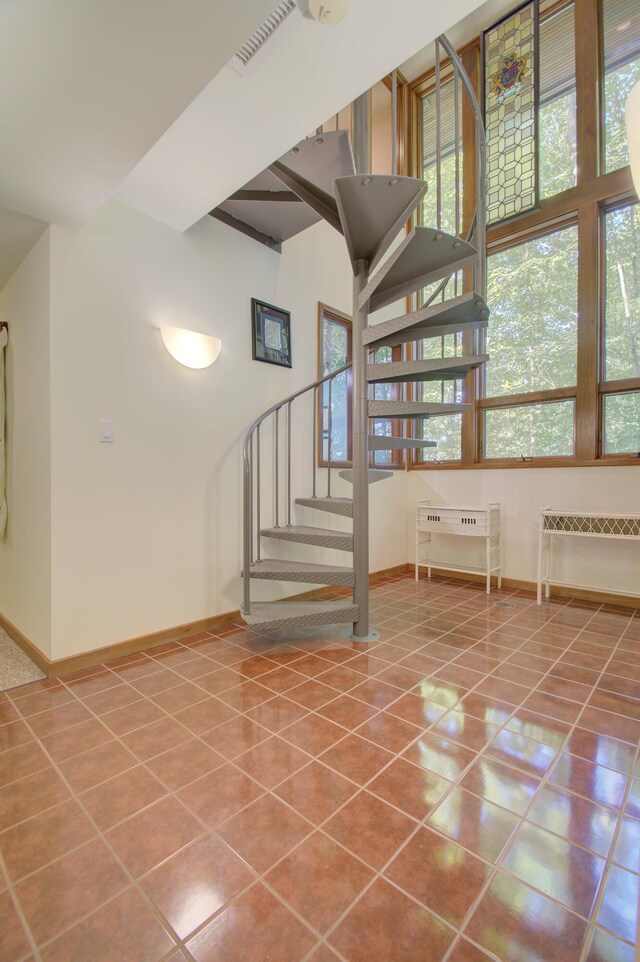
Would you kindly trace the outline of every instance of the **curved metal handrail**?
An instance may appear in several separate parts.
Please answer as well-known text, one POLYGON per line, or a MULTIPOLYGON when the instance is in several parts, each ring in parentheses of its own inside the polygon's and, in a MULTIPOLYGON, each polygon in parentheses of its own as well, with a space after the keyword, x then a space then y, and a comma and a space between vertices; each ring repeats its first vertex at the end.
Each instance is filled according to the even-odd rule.
POLYGON ((481 108, 471 81, 455 49, 451 44, 445 34, 438 36, 438 41, 444 49, 461 81, 467 95, 473 113, 476 135, 476 152, 477 156, 476 175, 476 209, 475 216, 478 257, 478 264, 476 278, 476 284, 477 292, 486 299, 486 135, 481 108))
MULTIPOLYGON (((288 407, 288 524, 290 524, 290 481, 291 459, 290 434, 291 426, 291 404, 299 397, 311 391, 316 391, 321 385, 334 379, 353 367, 349 363, 305 386, 272 406, 260 415, 251 425, 246 434, 243 449, 243 612, 250 613, 250 569, 252 562, 253 534, 253 493, 252 489, 253 471, 252 444, 254 435, 257 431, 258 447, 257 477, 258 485, 257 500, 259 529, 259 505, 260 499, 259 482, 260 478, 259 443, 259 427, 271 415, 276 414, 276 472, 278 472, 278 415, 283 408, 288 407)), ((276 506, 279 495, 276 473, 276 506)), ((329 448, 329 473, 331 470, 330 446, 329 448)), ((315 446, 315 429, 313 441, 315 446)), ((258 530, 258 544, 260 535, 258 530)))

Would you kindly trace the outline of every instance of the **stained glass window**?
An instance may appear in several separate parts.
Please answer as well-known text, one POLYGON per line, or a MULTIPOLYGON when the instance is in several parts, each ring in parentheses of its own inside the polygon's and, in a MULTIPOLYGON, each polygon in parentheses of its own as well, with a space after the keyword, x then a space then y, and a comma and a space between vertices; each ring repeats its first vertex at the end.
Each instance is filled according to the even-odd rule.
POLYGON ((484 33, 484 100, 487 141, 487 218, 490 225, 518 215, 537 206, 538 201, 537 144, 538 139, 537 108, 538 64, 538 0, 531 1, 484 33))

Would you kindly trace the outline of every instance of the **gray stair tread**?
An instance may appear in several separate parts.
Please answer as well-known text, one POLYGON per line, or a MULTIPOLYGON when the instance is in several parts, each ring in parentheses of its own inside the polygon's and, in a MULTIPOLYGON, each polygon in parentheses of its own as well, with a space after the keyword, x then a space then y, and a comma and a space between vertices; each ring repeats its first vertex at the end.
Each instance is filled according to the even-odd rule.
POLYGON ((370 364, 366 365, 366 378, 369 383, 395 383, 458 379, 465 376, 468 372, 474 370, 488 360, 488 355, 476 355, 409 361, 404 361, 370 364))
POLYGON ((271 166, 268 171, 314 211, 341 233, 342 227, 334 194, 334 182, 336 178, 353 175, 355 168, 348 131, 338 130, 319 134, 301 141, 271 166))
POLYGON ((369 400, 368 405, 368 416, 382 418, 407 418, 431 416, 462 412, 471 409, 471 403, 447 403, 400 401, 377 401, 369 400))
MULTIPOLYGON (((370 484, 387 479, 388 478, 393 477, 393 472, 389 471, 373 469, 368 469, 368 483, 370 484)), ((339 472, 339 476, 350 483, 352 483, 353 477, 353 469, 344 469, 339 472)))
POLYGON ((321 564, 279 559, 264 559, 251 565, 250 576, 257 579, 291 581, 328 585, 339 585, 352 586, 355 580, 355 569, 344 566, 321 564))
POLYGON ((331 601, 329 602, 252 602, 250 613, 241 612, 243 619, 251 626, 270 628, 274 629, 319 624, 347 623, 357 620, 359 608, 350 601, 331 601))
POLYGON ((311 498, 296 498, 295 503, 299 505, 352 518, 353 510, 353 499, 344 497, 313 497, 311 498))
POLYGON ((461 239, 437 230, 419 226, 415 228, 381 266, 362 292, 359 301, 360 310, 369 304, 369 312, 373 312, 409 294, 466 266, 476 258, 477 252, 474 247, 461 239))
POLYGON ((423 338, 461 330, 467 326, 480 327, 488 324, 489 310, 483 298, 476 293, 470 292, 443 302, 438 302, 392 319, 367 327, 363 333, 363 345, 375 344, 376 348, 381 346, 394 345, 423 338))
POLYGON ((371 272, 397 235, 427 189, 427 185, 422 181, 414 178, 385 175, 356 175, 336 180, 334 190, 345 239, 354 270, 356 261, 367 260, 371 272))
POLYGON ((351 551, 353 546, 353 536, 350 532, 327 529, 311 526, 295 525, 261 529, 261 536, 277 539, 309 544, 321 547, 335 548, 339 550, 351 551))
POLYGON ((350 138, 349 130, 329 131, 304 139, 280 157, 279 161, 294 173, 302 175, 305 179, 314 183, 324 192, 333 196, 334 190, 334 181, 339 178, 349 177, 355 174, 355 167, 350 138))
POLYGON ((437 447, 437 442, 424 439, 400 437, 396 436, 387 437, 382 435, 369 435, 368 444, 369 450, 387 450, 410 449, 418 449, 426 447, 437 447))

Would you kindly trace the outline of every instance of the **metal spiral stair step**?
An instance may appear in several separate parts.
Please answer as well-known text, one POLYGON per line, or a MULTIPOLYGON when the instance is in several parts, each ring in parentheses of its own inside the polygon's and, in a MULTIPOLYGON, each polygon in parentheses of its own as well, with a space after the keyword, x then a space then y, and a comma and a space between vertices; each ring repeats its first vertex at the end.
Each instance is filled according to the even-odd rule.
POLYGON ((477 257, 477 250, 466 241, 438 230, 419 226, 414 228, 402 243, 393 251, 361 293, 359 300, 359 309, 365 309, 368 303, 369 312, 373 312, 446 276, 472 263, 477 257))
POLYGON ((461 378, 471 371, 476 369, 488 360, 488 355, 476 355, 423 360, 380 363, 366 365, 366 378, 369 383, 397 383, 451 380, 461 378))
POLYGON ((419 449, 427 447, 436 447, 438 442, 424 439, 400 437, 396 436, 388 437, 381 435, 369 435, 369 450, 388 450, 411 449, 419 449))
POLYGON ((355 579, 355 570, 347 567, 277 559, 263 559, 251 565, 250 570, 250 578, 261 580, 284 581, 323 585, 353 586, 355 579))
POLYGON ((453 413, 460 413, 471 409, 471 403, 447 403, 400 401, 378 401, 370 400, 368 404, 368 418, 397 418, 401 419, 429 417, 453 413))
POLYGON ((334 190, 343 232, 354 271, 357 260, 368 260, 369 272, 373 270, 403 226, 427 189, 425 182, 414 178, 383 175, 356 175, 335 180, 334 190))
POLYGON ((342 234, 342 226, 333 191, 336 178, 355 175, 355 168, 348 131, 340 130, 323 133, 300 142, 273 164, 268 169, 280 182, 342 234))
POLYGON ((363 346, 375 345, 375 347, 392 346, 416 340, 464 330, 468 328, 475 329, 487 326, 490 312, 483 298, 472 292, 451 299, 426 306, 420 309, 368 327, 363 332, 363 346))
MULTIPOLYGON (((372 484, 393 477, 393 472, 384 470, 368 469, 368 484, 372 484)), ((350 483, 353 483, 353 469, 344 469, 339 472, 340 477, 350 483)))
POLYGON ((353 517, 353 499, 342 497, 313 497, 309 498, 296 498, 295 503, 302 506, 312 508, 334 514, 347 517, 353 517))
POLYGON ((353 535, 349 532, 344 532, 310 526, 286 526, 261 529, 261 536, 281 540, 300 543, 346 551, 353 551, 353 535))
POLYGON ((252 602, 249 613, 242 612, 242 617, 249 626, 273 630, 310 627, 317 625, 352 623, 358 620, 358 606, 349 601, 332 601, 330 602, 252 602))

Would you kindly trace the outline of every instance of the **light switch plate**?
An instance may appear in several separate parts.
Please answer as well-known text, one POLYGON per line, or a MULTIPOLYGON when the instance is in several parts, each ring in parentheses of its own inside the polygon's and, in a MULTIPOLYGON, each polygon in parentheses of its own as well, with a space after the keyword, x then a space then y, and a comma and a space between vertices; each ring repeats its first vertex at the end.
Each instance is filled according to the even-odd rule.
POLYGON ((110 420, 100 420, 99 424, 100 428, 100 441, 103 443, 114 443, 114 422, 110 420))

